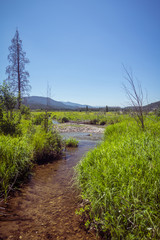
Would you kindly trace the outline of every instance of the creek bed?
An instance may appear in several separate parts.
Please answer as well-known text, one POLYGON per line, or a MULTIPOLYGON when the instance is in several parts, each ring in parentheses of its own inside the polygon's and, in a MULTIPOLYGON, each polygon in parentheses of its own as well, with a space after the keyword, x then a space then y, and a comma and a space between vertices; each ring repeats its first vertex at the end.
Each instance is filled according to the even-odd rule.
MULTIPOLYGON (((22 239, 28 240, 29 239, 39 240, 46 239, 59 239, 61 240, 66 239, 70 240, 85 239, 97 239, 95 233, 87 232, 81 224, 78 216, 76 216, 75 212, 81 202, 81 199, 78 191, 73 183, 74 167, 84 155, 88 151, 96 146, 101 138, 102 134, 95 136, 90 133, 74 133, 74 137, 79 140, 78 148, 67 149, 62 159, 43 165, 36 165, 34 171, 33 175, 28 183, 23 185, 23 186, 20 190, 15 192, 14 196, 7 201, 5 212, 6 216, 0 216, 0 240, 11 239, 15 240, 22 239)), ((73 135, 73 133, 69 133, 64 137, 69 137, 73 135)), ((63 137, 66 133, 64 133, 63 137)))

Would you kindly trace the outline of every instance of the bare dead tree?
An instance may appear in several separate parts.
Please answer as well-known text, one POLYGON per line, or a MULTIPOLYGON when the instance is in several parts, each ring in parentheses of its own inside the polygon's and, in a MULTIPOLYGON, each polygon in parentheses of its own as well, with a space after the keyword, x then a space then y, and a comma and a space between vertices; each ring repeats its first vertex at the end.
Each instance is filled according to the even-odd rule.
POLYGON ((47 81, 47 91, 46 106, 44 118, 44 128, 47 133, 49 130, 49 114, 48 114, 50 102, 51 92, 51 88, 48 83, 47 81))
POLYGON ((6 68, 6 72, 8 75, 8 79, 7 79, 11 87, 14 92, 17 92, 18 106, 19 110, 21 105, 21 100, 22 96, 29 92, 31 88, 31 87, 29 84, 29 79, 28 81, 29 75, 28 71, 25 70, 25 64, 29 63, 29 61, 26 57, 26 53, 22 50, 22 42, 20 39, 18 30, 17 29, 14 37, 11 42, 12 42, 11 46, 9 48, 9 52, 8 58, 10 65, 6 68))
POLYGON ((124 89, 129 100, 131 104, 132 113, 134 117, 137 122, 142 128, 144 131, 145 126, 144 123, 144 119, 143 102, 144 100, 142 88, 140 82, 136 87, 134 77, 131 71, 129 72, 124 65, 123 67, 125 71, 125 78, 127 81, 129 85, 130 86, 125 86, 127 85, 123 84, 124 89))

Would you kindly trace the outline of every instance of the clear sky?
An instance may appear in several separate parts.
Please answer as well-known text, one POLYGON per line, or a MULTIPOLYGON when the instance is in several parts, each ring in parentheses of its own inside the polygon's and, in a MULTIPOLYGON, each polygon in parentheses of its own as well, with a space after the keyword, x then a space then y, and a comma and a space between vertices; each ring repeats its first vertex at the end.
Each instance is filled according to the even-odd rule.
POLYGON ((143 89, 147 94, 148 103, 154 102, 160 100, 160 0, 0 0, 0 83, 8 76, 5 73, 8 62, 7 57, 9 53, 8 48, 11 44, 11 40, 14 36, 17 27, 23 44, 23 49, 31 62, 25 66, 30 74, 30 83, 32 87, 30 96, 47 96, 47 82, 51 89, 51 97, 56 100, 63 101, 68 101, 96 106, 126 106, 128 102, 121 83, 126 83, 124 70, 122 64, 131 69, 141 84, 143 89))

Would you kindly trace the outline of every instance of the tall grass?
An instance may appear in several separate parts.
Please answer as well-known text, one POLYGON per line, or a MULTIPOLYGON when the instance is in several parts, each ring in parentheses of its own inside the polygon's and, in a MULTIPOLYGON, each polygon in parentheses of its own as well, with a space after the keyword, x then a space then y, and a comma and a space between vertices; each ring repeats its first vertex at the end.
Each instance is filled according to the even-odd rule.
POLYGON ((62 141, 60 135, 56 132, 51 129, 49 129, 47 133, 43 125, 43 120, 41 126, 34 125, 32 120, 27 120, 22 117, 20 125, 19 123, 17 133, 21 133, 11 136, 8 131, 6 135, 0 135, 0 197, 6 197, 15 184, 21 179, 25 177, 30 171, 33 163, 44 163, 53 160, 61 155, 62 149, 62 141))
POLYGON ((70 139, 66 139, 65 142, 66 147, 78 147, 78 145, 79 141, 74 138, 68 138, 70 139))
POLYGON ((38 129, 34 135, 33 136, 32 142, 33 148, 33 156, 34 160, 38 163, 44 163, 48 161, 52 160, 59 157, 61 155, 62 149, 62 140, 60 136, 57 132, 53 131, 46 132, 44 129, 38 129))
POLYGON ((0 138, 0 196, 2 193, 6 197, 12 188, 16 181, 27 173, 32 165, 31 160, 32 146, 28 143, 28 139, 24 137, 17 137, 5 136, 1 135, 0 138))
POLYGON ((94 150, 88 153, 87 156, 77 165, 78 182, 82 191, 82 195, 84 199, 88 199, 90 203, 90 215, 92 222, 97 226, 101 226, 105 236, 110 233, 111 239, 160 239, 160 209, 159 211, 160 202, 160 122, 146 120, 146 130, 142 131, 132 120, 128 121, 124 121, 107 127, 105 133, 105 141, 94 150))

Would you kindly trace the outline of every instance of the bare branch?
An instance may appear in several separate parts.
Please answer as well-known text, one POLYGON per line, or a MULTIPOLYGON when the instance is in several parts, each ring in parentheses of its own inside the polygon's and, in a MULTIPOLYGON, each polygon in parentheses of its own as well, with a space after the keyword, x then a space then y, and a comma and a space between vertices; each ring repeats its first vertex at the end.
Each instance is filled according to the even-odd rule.
POLYGON ((127 81, 129 86, 127 86, 124 84, 123 83, 123 87, 130 102, 132 107, 132 114, 137 122, 142 128, 143 130, 144 128, 144 121, 143 104, 143 93, 142 88, 140 83, 139 82, 137 87, 136 87, 133 75, 133 73, 128 71, 124 65, 123 64, 124 71, 125 69, 125 74, 126 74, 125 78, 127 81))

